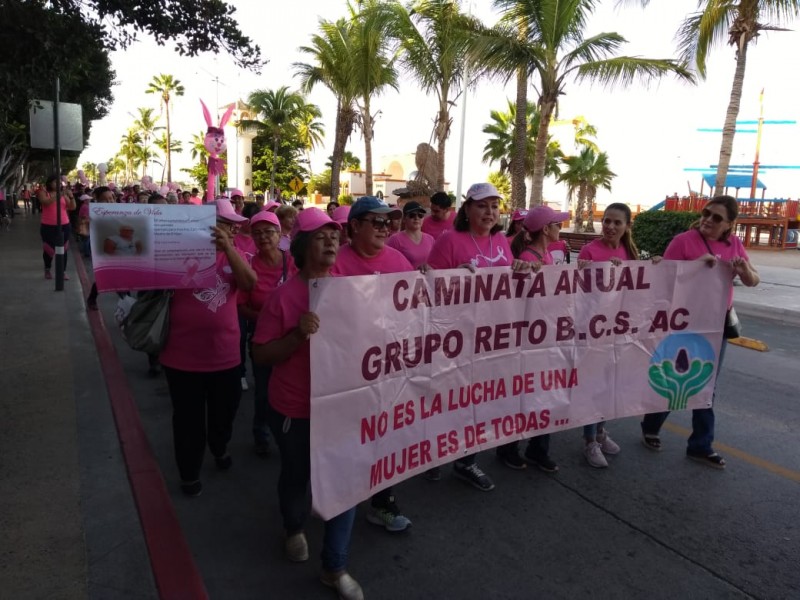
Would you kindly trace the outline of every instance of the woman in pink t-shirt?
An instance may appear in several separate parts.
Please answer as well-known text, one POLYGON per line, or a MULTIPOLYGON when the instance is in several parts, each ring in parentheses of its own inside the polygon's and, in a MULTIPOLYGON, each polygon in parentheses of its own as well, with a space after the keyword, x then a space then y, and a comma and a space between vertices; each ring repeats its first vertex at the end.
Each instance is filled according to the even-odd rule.
MULTIPOLYGON (((624 203, 612 203, 604 211, 602 222, 602 237, 583 246, 578 256, 577 267, 583 270, 593 262, 610 262, 618 267, 623 261, 638 260, 639 253, 633 240, 631 231, 632 215, 630 208, 624 203)), ((609 465, 604 455, 617 455, 620 451, 620 446, 609 437, 604 422, 586 425, 583 429, 584 444, 584 455, 589 465, 595 468, 605 468, 609 465)), ((654 257, 653 262, 659 262, 662 257, 654 257)))
MULTIPOLYGON (((561 223, 568 217, 568 213, 558 212, 547 206, 541 205, 527 211, 519 231, 511 242, 512 253, 517 258, 530 262, 534 271, 538 271, 543 266, 549 266, 554 264, 553 258, 549 251, 549 246, 559 238, 561 223)), ((528 464, 534 465, 544 472, 554 473, 559 470, 558 464, 549 456, 550 434, 544 434, 529 439, 523 458, 519 454, 517 441, 497 447, 496 453, 499 460, 509 468, 517 470, 525 469, 528 464)))
POLYGON ((233 462, 226 449, 231 437, 233 420, 241 398, 239 339, 240 334, 236 302, 237 290, 251 290, 256 280, 256 275, 233 244, 236 225, 246 219, 236 214, 228 199, 220 199, 216 201, 217 222, 212 232, 212 241, 216 246, 216 283, 212 288, 175 290, 171 300, 169 333, 159 358, 165 372, 173 408, 172 424, 176 459, 181 479, 181 489, 187 496, 198 496, 202 490, 200 474, 207 442, 219 470, 228 470, 233 462))
MULTIPOLYGON (((312 207, 298 213, 290 251, 300 272, 272 293, 259 315, 253 340, 253 357, 256 362, 271 365, 273 369, 269 384, 268 422, 280 451, 281 467, 278 483, 279 504, 286 536, 284 547, 287 559, 296 562, 308 561, 309 551, 304 527, 309 515, 308 487, 310 475, 310 337, 319 330, 320 318, 309 310, 309 280, 330 276, 337 254, 341 226, 319 209, 312 207)), ((360 586, 346 571, 355 511, 354 507, 325 523, 322 556, 322 583, 336 589, 340 598, 363 598, 360 586)))
MULTIPOLYGON (((717 196, 708 202, 702 211, 700 220, 695 223, 690 230, 675 236, 664 253, 665 260, 702 260, 712 269, 722 260, 732 267, 734 277, 739 277, 743 284, 749 287, 758 285, 760 278, 755 268, 750 264, 748 256, 740 240, 735 234, 735 221, 738 215, 738 203, 735 198, 728 196, 717 196)), ((725 460, 713 450, 715 416, 712 408, 693 409, 692 422, 692 433, 688 440, 686 453, 687 457, 698 461, 711 467, 721 469, 725 468, 725 460)), ((649 449, 659 452, 662 448, 659 432, 670 412, 648 413, 642 421, 643 443, 649 449)), ((718 378, 724 357, 727 341, 723 338, 720 350, 717 371, 718 378)), ((731 286, 728 297, 728 309, 733 307, 733 290, 731 286)))
MULTIPOLYGON (((511 266, 514 271, 530 270, 530 264, 514 258, 501 225, 498 223, 500 194, 491 183, 476 183, 468 189, 466 199, 456 214, 453 230, 445 233, 436 239, 428 260, 429 267, 435 269, 448 269, 464 267, 473 271, 477 268, 511 266)), ((453 462, 453 472, 455 476, 482 491, 492 491, 495 486, 491 478, 482 471, 476 462, 476 455, 472 454, 453 462)), ((429 479, 438 479, 439 475, 438 467, 425 474, 429 479)))
MULTIPOLYGON (((41 211, 41 217, 40 234, 43 246, 44 275, 45 279, 52 279, 51 266, 59 242, 63 243, 64 255, 64 266, 66 270, 69 244, 71 230, 68 211, 75 209, 76 205, 75 201, 68 186, 63 186, 60 202, 56 203, 56 183, 57 177, 52 174, 46 181, 45 187, 39 190, 37 195, 41 211), (61 228, 58 225, 59 207, 61 228), (59 232, 62 238, 59 240, 59 232)), ((64 272, 64 279, 69 280, 68 275, 64 272)))
MULTIPOLYGON (((273 212, 261 211, 252 217, 250 224, 251 234, 257 249, 250 263, 257 276, 257 282, 253 289, 248 292, 240 292, 238 298, 239 317, 245 321, 245 330, 251 338, 260 312, 272 293, 298 271, 290 254, 279 249, 278 242, 280 235, 280 222, 273 212)), ((254 389, 254 412, 252 428, 254 439, 254 448, 257 455, 264 457, 270 455, 269 442, 269 430, 267 422, 268 392, 269 379, 272 368, 268 365, 259 364, 253 359, 251 350, 252 370, 255 384, 254 389)))
POLYGON ((432 236, 421 231, 422 222, 426 212, 422 205, 414 201, 409 201, 403 207, 402 230, 390 237, 387 242, 387 246, 396 249, 404 255, 415 269, 425 265, 435 240, 432 236))

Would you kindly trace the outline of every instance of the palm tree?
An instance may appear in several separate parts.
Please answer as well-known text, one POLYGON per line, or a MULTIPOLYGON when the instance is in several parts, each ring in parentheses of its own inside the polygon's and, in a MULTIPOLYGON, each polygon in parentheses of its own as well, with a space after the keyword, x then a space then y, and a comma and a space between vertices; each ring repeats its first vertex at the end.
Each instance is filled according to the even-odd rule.
POLYGON ((450 110, 468 84, 467 46, 469 39, 465 32, 468 17, 461 12, 458 0, 417 0, 407 9, 398 2, 379 4, 378 9, 384 12, 386 23, 386 32, 395 42, 401 51, 400 62, 425 93, 435 95, 437 100, 437 113, 434 122, 434 130, 437 143, 437 172, 435 184, 435 190, 444 190, 446 141, 450 133, 452 121, 450 110))
POLYGON ((311 168, 310 152, 322 144, 324 137, 324 126, 320 120, 321 114, 320 108, 312 104, 307 104, 305 113, 299 119, 297 123, 297 138, 304 151, 305 157, 309 167, 309 178, 313 175, 311 168))
MULTIPOLYGON (((360 159, 350 151, 345 151, 340 161, 340 168, 344 171, 359 170, 361 167, 360 159)), ((332 169, 334 156, 331 155, 325 165, 327 168, 332 169)))
POLYGON ((86 162, 80 167, 84 172, 85 177, 91 182, 96 182, 98 179, 97 163, 86 162))
POLYGON ((170 162, 170 157, 173 152, 179 153, 183 151, 182 142, 179 140, 170 140, 169 135, 165 130, 160 137, 155 139, 155 146, 166 156, 166 162, 162 170, 161 183, 163 186, 165 171, 167 172, 167 182, 171 181, 169 176, 170 162))
POLYGON ((254 123, 267 133, 273 143, 273 158, 271 170, 269 190, 271 194, 275 187, 275 181, 276 161, 274 157, 278 157, 278 147, 281 139, 288 136, 296 136, 298 124, 313 106, 319 114, 319 109, 312 105, 306 104, 305 99, 299 92, 290 91, 288 86, 283 86, 275 90, 257 90, 251 93, 247 102, 261 120, 254 123))
POLYGON ((646 83, 671 72, 683 80, 693 82, 695 78, 683 65, 672 59, 653 59, 615 55, 625 40, 619 33, 607 32, 585 37, 589 18, 597 4, 597 0, 494 0, 494 4, 501 12, 503 26, 482 32, 476 39, 476 49, 483 63, 496 72, 510 76, 517 74, 519 97, 521 85, 527 86, 528 75, 538 75, 538 104, 541 114, 537 136, 531 196, 531 204, 541 204, 547 154, 548 132, 552 117, 557 113, 558 99, 565 91, 567 81, 573 79, 578 82, 586 80, 606 86, 627 85, 638 79, 646 83), (520 76, 524 67, 525 77, 520 76))
POLYGON ((343 19, 334 22, 321 20, 319 28, 320 32, 312 36, 311 45, 298 48, 300 52, 309 56, 311 63, 298 62, 293 64, 294 72, 300 77, 302 90, 308 94, 317 84, 322 84, 332 92, 337 101, 337 109, 333 153, 331 161, 331 199, 338 199, 340 172, 343 168, 342 162, 347 142, 357 122, 358 116, 355 106, 358 90, 354 80, 352 63, 355 55, 350 23, 343 19))
POLYGON ((201 131, 199 133, 193 134, 190 143, 190 147, 191 159, 205 164, 206 161, 209 154, 205 146, 205 132, 201 131))
POLYGON ((158 117, 153 117, 154 108, 138 108, 139 116, 134 122, 134 130, 141 135, 141 150, 139 154, 141 161, 143 178, 147 173, 147 169, 148 163, 153 154, 150 149, 150 141, 154 138, 155 132, 161 128, 157 126, 158 117))
POLYGON ((372 97, 378 94, 387 87, 398 89, 397 73, 394 66, 396 55, 390 55, 388 38, 385 34, 385 23, 379 9, 381 0, 358 0, 357 8, 348 0, 347 5, 350 17, 351 44, 354 52, 351 65, 353 69, 352 73, 358 96, 356 102, 360 115, 360 125, 365 145, 365 167, 366 195, 373 195, 373 176, 372 143, 374 135, 374 124, 377 114, 373 114, 371 106, 372 97))
POLYGON ((593 149, 586 147, 578 155, 564 158, 563 162, 568 168, 559 176, 558 181, 567 185, 568 195, 570 202, 577 196, 577 203, 575 209, 574 232, 588 231, 594 231, 592 218, 597 189, 601 187, 610 191, 612 179, 617 175, 609 169, 607 153, 603 152, 596 153, 593 149), (584 228, 583 220, 583 210, 588 210, 588 222, 584 228))
POLYGON ((145 91, 149 94, 155 93, 160 95, 165 110, 166 118, 166 143, 165 141, 166 156, 167 181, 171 183, 171 150, 172 146, 171 141, 170 116, 170 103, 171 95, 179 96, 183 96, 185 91, 183 85, 171 75, 167 74, 161 74, 152 78, 152 80, 145 91))
POLYGON ((119 154, 106 161, 107 167, 107 177, 116 183, 121 172, 125 176, 126 164, 124 158, 119 154))
POLYGON ((121 145, 118 156, 125 161, 125 179, 127 183, 134 179, 135 170, 139 165, 138 159, 139 155, 139 149, 142 144, 142 139, 140 134, 134 128, 130 128, 126 134, 121 137, 121 145))
MULTIPOLYGON (((509 172, 514 173, 515 163, 518 159, 514 149, 516 121, 516 105, 509 100, 507 112, 493 110, 490 114, 492 122, 484 126, 483 131, 489 138, 484 148, 483 161, 489 163, 499 162, 501 173, 509 172)), ((540 114, 535 104, 528 102, 525 119, 526 126, 525 149, 523 172, 525 176, 532 177, 535 154, 536 138, 539 128, 540 114)), ((560 161, 563 156, 559 143, 551 138, 547 145, 547 159, 545 169, 546 176, 560 175, 560 161)))

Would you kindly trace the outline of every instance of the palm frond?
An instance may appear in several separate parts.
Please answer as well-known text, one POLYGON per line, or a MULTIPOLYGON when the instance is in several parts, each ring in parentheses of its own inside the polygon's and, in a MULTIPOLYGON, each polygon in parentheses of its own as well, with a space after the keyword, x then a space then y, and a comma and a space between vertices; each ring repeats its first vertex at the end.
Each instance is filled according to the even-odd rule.
POLYGON ((587 80, 605 87, 617 85, 627 86, 637 81, 647 85, 661 76, 672 73, 678 78, 687 82, 694 83, 695 79, 693 74, 686 67, 671 59, 649 59, 636 57, 624 56, 589 63, 585 63, 574 68, 575 77, 579 81, 587 80))

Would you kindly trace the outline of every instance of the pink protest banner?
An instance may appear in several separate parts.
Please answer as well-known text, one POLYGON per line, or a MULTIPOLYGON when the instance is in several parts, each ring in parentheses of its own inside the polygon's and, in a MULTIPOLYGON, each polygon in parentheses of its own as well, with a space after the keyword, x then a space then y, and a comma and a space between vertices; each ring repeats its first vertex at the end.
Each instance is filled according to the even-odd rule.
POLYGON ((506 268, 483 269, 474 274, 465 269, 314 280, 311 285, 311 309, 320 316, 320 331, 311 337, 311 475, 315 511, 329 519, 384 488, 454 459, 513 441, 611 419, 651 412, 710 406, 732 272, 724 264, 712 269, 699 262, 662 261, 659 265, 633 261, 616 268, 607 262, 582 270, 567 266, 546 268, 536 274, 514 275, 506 268))
POLYGON ((110 204, 99 203, 90 205, 90 236, 93 268, 98 291, 193 288, 213 287, 215 280, 215 247, 212 242, 211 231, 216 219, 214 206, 127 204, 110 204))

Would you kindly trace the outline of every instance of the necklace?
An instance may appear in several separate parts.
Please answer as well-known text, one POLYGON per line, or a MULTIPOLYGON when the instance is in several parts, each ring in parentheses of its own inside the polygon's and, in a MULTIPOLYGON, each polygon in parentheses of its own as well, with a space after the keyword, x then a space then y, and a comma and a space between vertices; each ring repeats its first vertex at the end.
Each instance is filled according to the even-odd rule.
POLYGON ((494 256, 494 249, 492 235, 489 236, 489 252, 490 256, 486 256, 481 249, 472 233, 470 231, 470 236, 476 248, 477 252, 476 258, 471 261, 476 267, 479 258, 483 258, 487 265, 493 264, 504 257, 504 254, 501 249, 497 256, 494 256))

